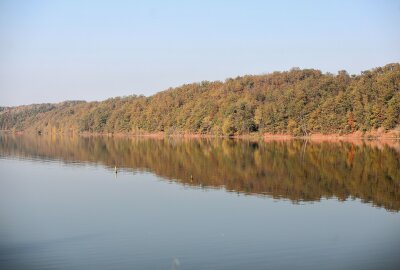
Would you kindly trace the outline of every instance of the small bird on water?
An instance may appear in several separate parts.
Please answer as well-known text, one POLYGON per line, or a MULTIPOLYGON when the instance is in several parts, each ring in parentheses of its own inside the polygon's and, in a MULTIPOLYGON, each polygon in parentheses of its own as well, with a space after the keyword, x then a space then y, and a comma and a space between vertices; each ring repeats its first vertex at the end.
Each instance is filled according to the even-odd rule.
POLYGON ((118 171, 116 165, 115 168, 115 172, 117 175, 118 171))

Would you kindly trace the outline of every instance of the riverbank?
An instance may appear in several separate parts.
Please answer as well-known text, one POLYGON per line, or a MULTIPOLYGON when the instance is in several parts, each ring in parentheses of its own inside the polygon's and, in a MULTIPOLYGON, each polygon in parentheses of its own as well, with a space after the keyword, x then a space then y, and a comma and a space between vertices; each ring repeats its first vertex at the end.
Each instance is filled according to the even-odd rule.
POLYGON ((399 131, 381 132, 372 132, 364 133, 358 132, 350 134, 311 134, 308 136, 294 136, 287 134, 263 134, 257 133, 232 136, 226 136, 206 134, 193 134, 189 133, 179 134, 168 134, 163 132, 134 134, 130 133, 100 133, 88 132, 78 133, 74 132, 62 133, 47 133, 39 134, 31 132, 24 132, 20 131, 16 132, 6 131, 2 130, 0 133, 4 133, 17 136, 21 136, 25 135, 37 137, 43 137, 50 136, 54 139, 65 136, 93 138, 102 137, 121 139, 129 139, 133 140, 146 139, 165 140, 163 139, 186 140, 216 140, 227 139, 248 141, 256 143, 259 142, 285 142, 295 140, 303 140, 306 142, 319 143, 350 143, 356 146, 368 145, 382 149, 388 146, 400 153, 400 136, 399 131))
MULTIPOLYGON (((286 140, 297 139, 309 139, 318 141, 331 140, 400 140, 400 129, 398 130, 392 130, 388 131, 376 130, 365 132, 358 131, 346 134, 330 134, 316 133, 303 136, 296 136, 289 134, 254 133, 237 135, 221 135, 209 134, 187 133, 175 133, 159 132, 149 133, 145 132, 135 133, 118 132, 110 133, 88 132, 73 132, 73 131, 61 133, 41 133, 36 135, 57 135, 66 134, 82 136, 86 137, 95 136, 118 137, 137 137, 160 138, 170 137, 175 138, 221 138, 244 139, 286 140)), ((19 135, 26 134, 34 134, 33 132, 2 130, 0 132, 19 135)))

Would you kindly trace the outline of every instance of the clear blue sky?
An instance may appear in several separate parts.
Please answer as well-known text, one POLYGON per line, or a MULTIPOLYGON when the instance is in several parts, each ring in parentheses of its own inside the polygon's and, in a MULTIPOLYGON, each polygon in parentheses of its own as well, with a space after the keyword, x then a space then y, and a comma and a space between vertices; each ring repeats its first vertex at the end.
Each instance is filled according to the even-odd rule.
POLYGON ((71 100, 101 100, 110 97, 134 94, 149 95, 172 86, 204 80, 221 80, 239 75, 268 73, 277 70, 286 70, 292 67, 315 68, 335 73, 342 68, 354 73, 400 60, 400 1, 376 0, 372 1, 172 1, 33 1, 0 0, 0 106, 71 100))

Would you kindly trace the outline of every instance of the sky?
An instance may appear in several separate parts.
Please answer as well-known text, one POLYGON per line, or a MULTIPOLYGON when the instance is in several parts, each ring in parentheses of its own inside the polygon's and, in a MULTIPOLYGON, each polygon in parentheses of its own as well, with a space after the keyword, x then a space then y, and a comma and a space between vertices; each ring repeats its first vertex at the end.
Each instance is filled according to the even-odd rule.
POLYGON ((36 1, 0 0, 0 106, 8 106, 69 100, 103 100, 111 97, 141 94, 148 96, 160 91, 186 83, 219 80, 249 74, 260 74, 286 70, 293 67, 314 68, 333 73, 344 69, 353 74, 390 63, 400 62, 400 1, 379 0, 373 1, 233 1, 75 1, 36 1))

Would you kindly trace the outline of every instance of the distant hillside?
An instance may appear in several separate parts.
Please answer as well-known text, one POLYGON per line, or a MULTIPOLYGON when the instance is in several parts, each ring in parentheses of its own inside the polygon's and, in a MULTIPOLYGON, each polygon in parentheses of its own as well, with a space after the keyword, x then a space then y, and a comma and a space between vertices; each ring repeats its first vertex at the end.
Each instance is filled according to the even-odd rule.
POLYGON ((304 135, 316 133, 345 134, 357 131, 390 130, 400 127, 400 63, 395 63, 351 76, 345 71, 340 71, 335 75, 312 69, 294 69, 284 72, 275 72, 271 74, 239 77, 224 81, 193 83, 169 89, 149 97, 135 96, 113 98, 100 102, 69 101, 57 104, 43 104, 0 108, 0 128, 4 130, 25 131, 44 133, 67 132, 84 132, 107 133, 119 132, 132 133, 151 133, 155 132, 208 134, 221 135, 236 135, 252 133, 262 133, 304 135))

